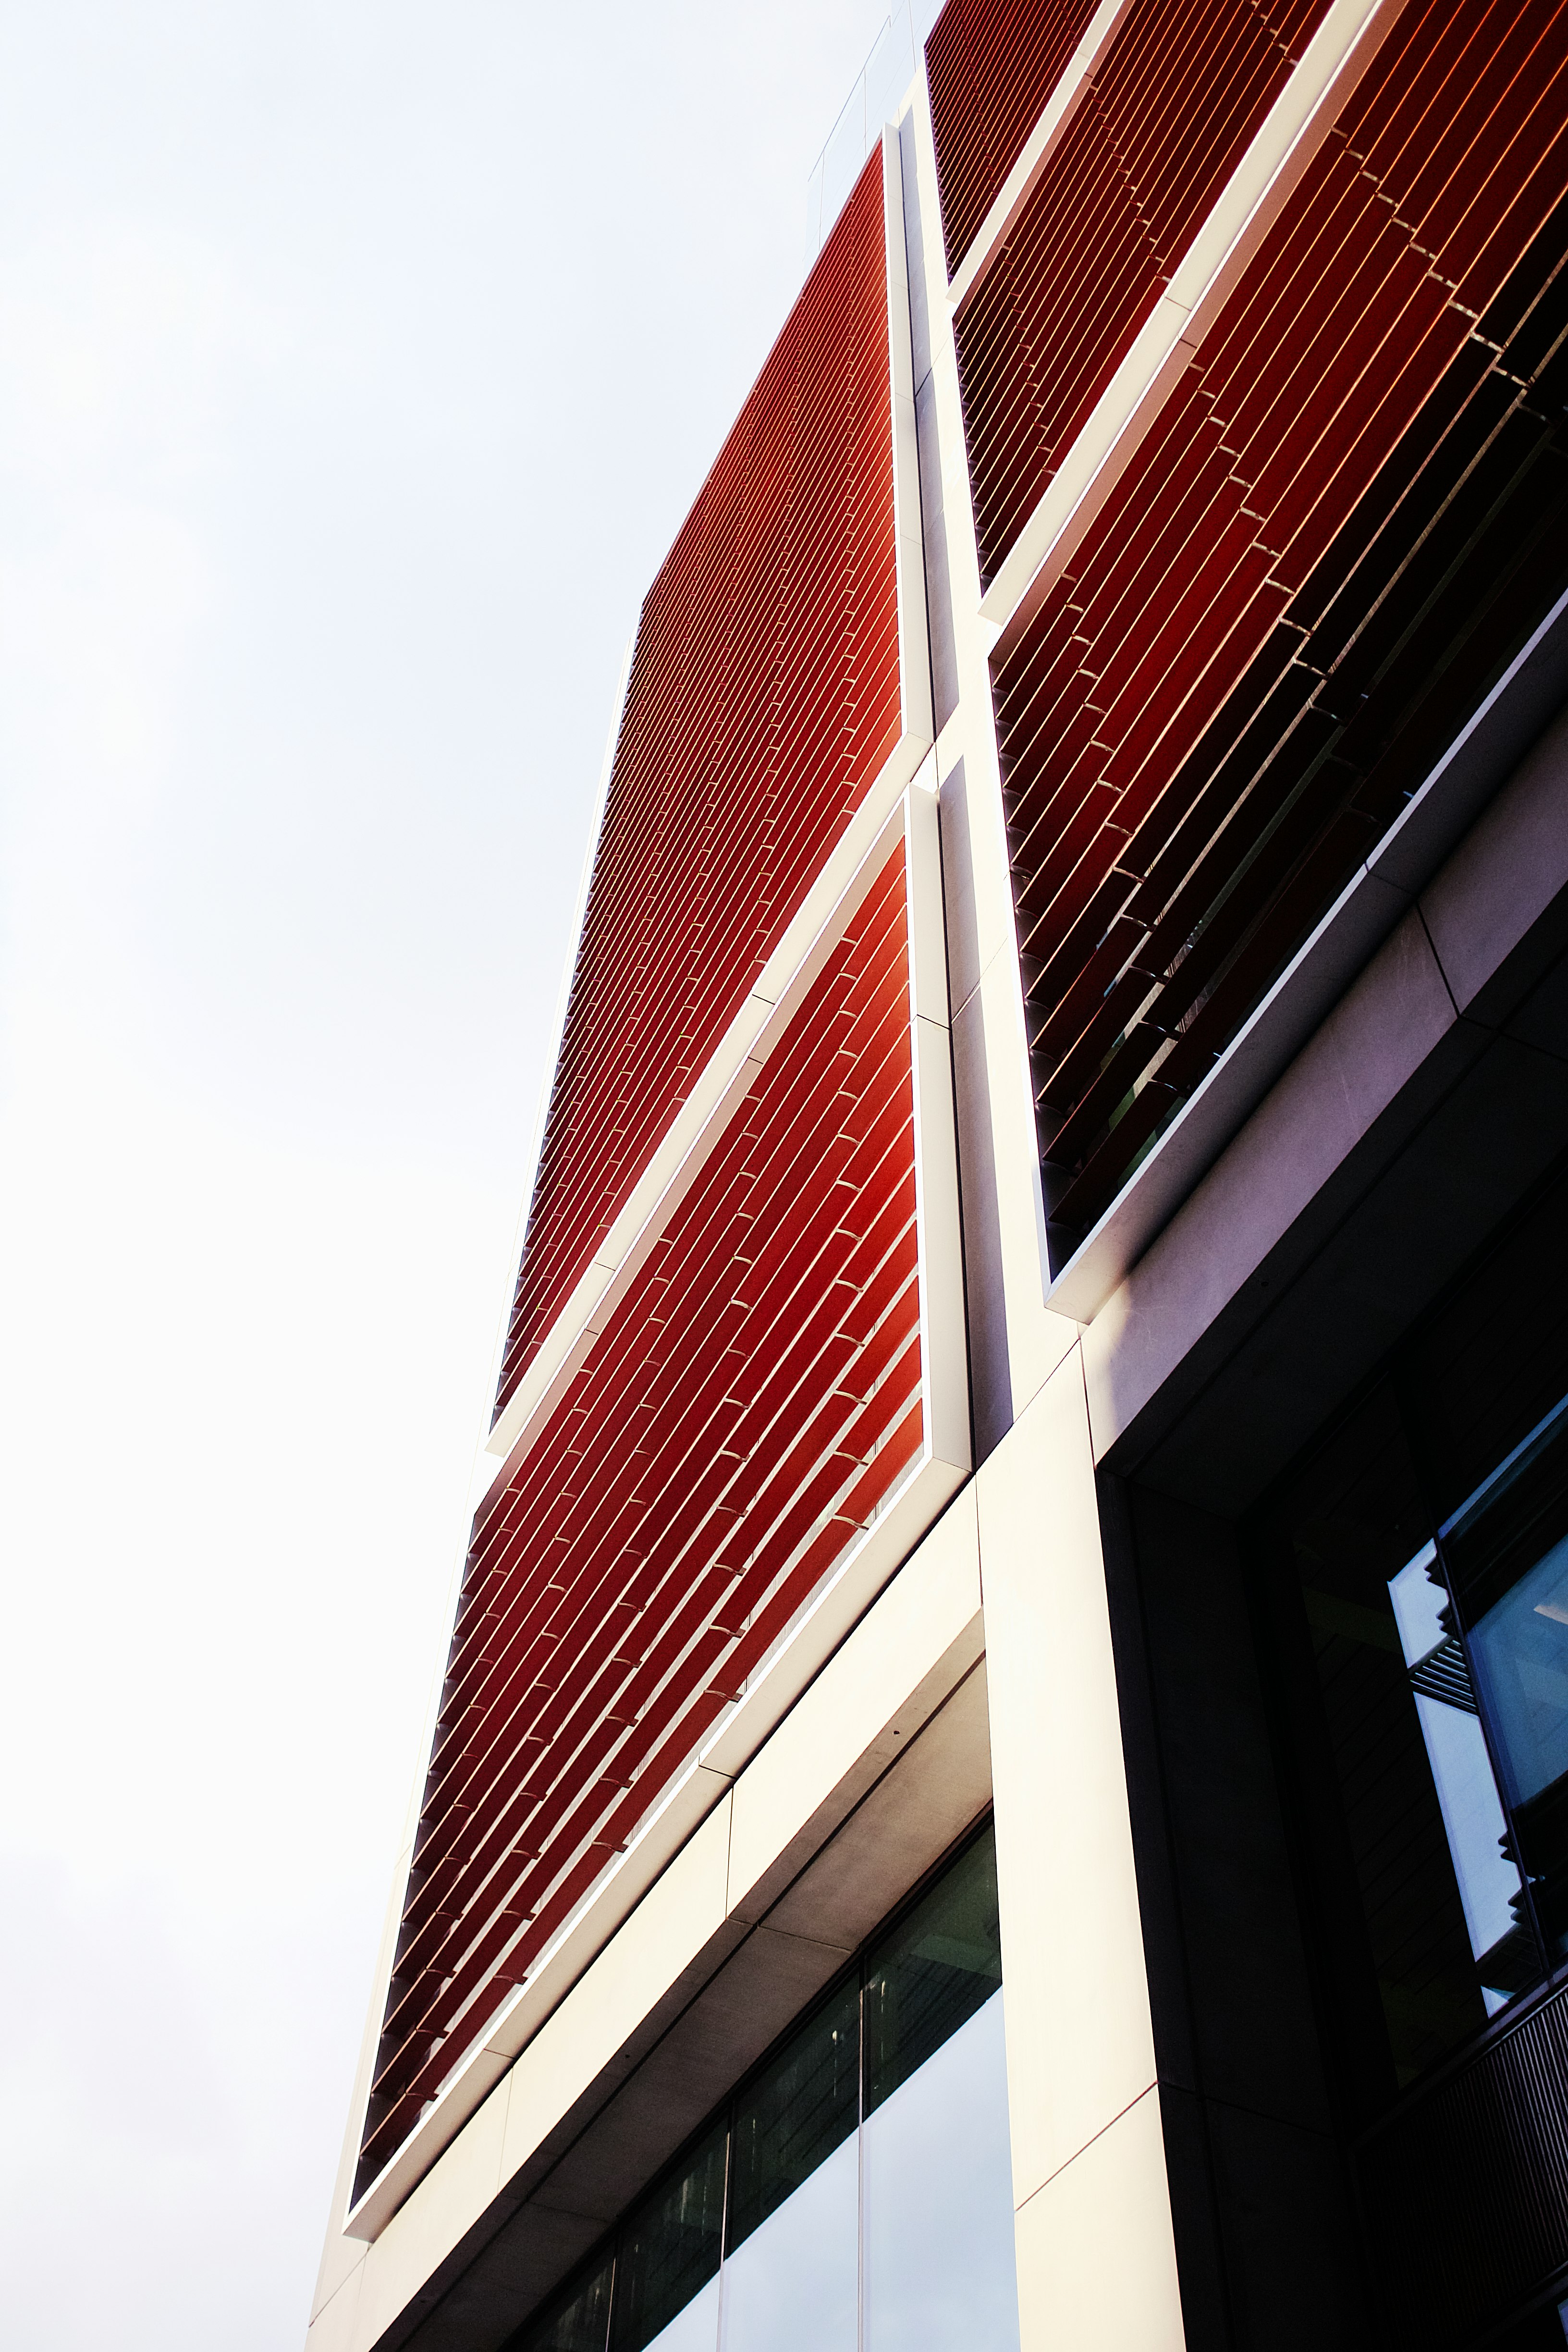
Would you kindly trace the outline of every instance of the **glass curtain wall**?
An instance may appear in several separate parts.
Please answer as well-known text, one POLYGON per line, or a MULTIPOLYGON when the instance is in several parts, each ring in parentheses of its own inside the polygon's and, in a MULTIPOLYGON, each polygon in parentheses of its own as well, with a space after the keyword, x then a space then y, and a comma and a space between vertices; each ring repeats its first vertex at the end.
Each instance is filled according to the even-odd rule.
POLYGON ((1382 1380, 1286 1486, 1267 1517, 1275 1627, 1286 1672, 1292 1766, 1344 2009, 1345 2047, 1362 2053, 1361 2085, 1370 2112, 1557 1971, 1568 1948, 1568 1190, 1561 1181, 1399 1350, 1382 1380), (1378 2014, 1357 1996, 1370 1975, 1378 2014))
POLYGON ((513 2337, 507 2352, 1015 2352, 1018 2342, 994 1837, 987 1827, 793 2033, 548 2309, 513 2337))

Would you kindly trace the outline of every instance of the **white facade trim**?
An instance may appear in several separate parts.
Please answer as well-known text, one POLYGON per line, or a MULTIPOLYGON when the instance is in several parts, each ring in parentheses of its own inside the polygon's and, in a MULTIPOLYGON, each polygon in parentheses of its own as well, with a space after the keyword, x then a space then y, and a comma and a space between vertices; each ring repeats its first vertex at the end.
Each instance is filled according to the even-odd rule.
POLYGON ((957 317, 987 271, 1038 183, 1062 135, 1069 126, 1091 79, 1098 70, 1130 9, 1132 0, 1102 0, 1036 125, 949 283, 946 299, 957 317))
POLYGON ((1231 291, 1321 146, 1339 112, 1401 14, 1405 0, 1335 0, 1140 332, 1064 457, 1048 488, 981 599, 981 615, 1001 652, 1022 632, 1070 559, 1219 316, 1231 291))

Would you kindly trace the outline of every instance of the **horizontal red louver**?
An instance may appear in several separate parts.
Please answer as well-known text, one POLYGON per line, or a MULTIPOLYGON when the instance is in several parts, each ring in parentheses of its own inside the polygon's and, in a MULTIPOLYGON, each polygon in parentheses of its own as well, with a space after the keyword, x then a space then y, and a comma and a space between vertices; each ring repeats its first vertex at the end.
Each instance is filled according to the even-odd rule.
POLYGON ((833 844, 900 739, 901 727, 882 166, 879 149, 868 164, 644 606, 595 856, 500 1383, 498 1414, 778 940, 833 844))
POLYGON ((1201 0, 1201 5, 1173 9, 1167 0, 1136 0, 1081 99, 1016 225, 955 322, 982 576, 993 577, 1284 84, 1327 6, 1327 0, 1267 7, 1253 0, 1201 0))
POLYGON ((1095 14, 1095 0, 948 0, 927 41, 925 50, 948 275, 954 275, 1095 14))
POLYGON ((1563 583, 1568 468, 1562 439, 1564 214, 1553 215, 1568 184, 1568 17, 1560 5, 1494 7, 1469 3, 1407 9, 1066 572, 995 670, 994 682, 1042 1144, 1062 1225, 1083 1232, 1206 1070, 1563 583))
POLYGON ((613 1860, 921 1451, 923 1423, 905 858, 896 848, 572 1386, 474 1533, 452 1646, 360 2168, 360 2189, 384 2167, 430 2098, 613 1860))

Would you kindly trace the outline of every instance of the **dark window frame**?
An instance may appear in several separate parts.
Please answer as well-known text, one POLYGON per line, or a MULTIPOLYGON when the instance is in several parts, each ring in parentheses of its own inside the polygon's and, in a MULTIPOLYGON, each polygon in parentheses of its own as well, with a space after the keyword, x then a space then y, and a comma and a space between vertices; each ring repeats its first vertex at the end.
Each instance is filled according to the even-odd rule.
POLYGON ((1322 1418, 1237 1526, 1270 1740, 1330 2093, 1339 2127, 1351 2142, 1385 2126, 1507 2036, 1568 1985, 1568 1951, 1553 1958, 1521 1858, 1494 1731, 1484 1703, 1478 1710, 1542 1963, 1542 1973, 1471 2034, 1402 2085, 1396 2084, 1368 1928, 1312 1657, 1303 1635, 1307 1620, 1281 1513, 1289 1494, 1386 1386, 1417 1480, 1419 1498, 1463 1634, 1468 1635, 1464 1609, 1445 1556, 1445 1535, 1509 1453, 1459 1494, 1447 1486, 1437 1451, 1436 1414, 1421 1370, 1422 1352, 1466 1293, 1560 1192, 1568 1207, 1568 1152, 1563 1152, 1476 1248, 1452 1279, 1330 1414, 1322 1418))

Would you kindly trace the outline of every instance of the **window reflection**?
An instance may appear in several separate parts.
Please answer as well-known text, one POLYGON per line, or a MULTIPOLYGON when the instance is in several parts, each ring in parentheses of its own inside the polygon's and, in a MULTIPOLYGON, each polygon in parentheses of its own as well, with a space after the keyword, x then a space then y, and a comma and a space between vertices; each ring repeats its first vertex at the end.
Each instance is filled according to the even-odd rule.
POLYGON ((856 2352, 858 2242, 858 2150, 853 2138, 859 2120, 859 1985, 848 1984, 790 2042, 737 2105, 733 2130, 723 2294, 724 2352, 793 2352, 802 2345, 819 2352, 856 2352))
POLYGON ((1455 1630, 1454 1610, 1431 1542, 1394 1578, 1389 1589, 1485 2004, 1491 2014, 1535 1974, 1534 1945, 1522 1907, 1521 1876, 1510 1853, 1507 1827, 1479 1714, 1465 1649, 1455 1630))
POLYGON ((1304 1626, 1316 1706, 1302 1696, 1301 1736, 1310 1752, 1321 1748, 1339 1800, 1339 1832, 1355 1887, 1395 2080, 1402 2084, 1484 2026, 1489 2012, 1445 1811, 1433 1769, 1427 1731, 1441 1750, 1447 1727, 1424 1720, 1410 1657, 1427 1666, 1426 1696, 1441 1686, 1446 1595, 1428 1582, 1433 1534, 1393 1391, 1385 1387, 1325 1447, 1286 1496, 1281 1517, 1304 1626))
POLYGON ((889 2096, 989 1999, 1002 1981, 994 1837, 988 1833, 973 1846, 870 1958, 866 1991, 866 2106, 868 2113, 889 2096))
POLYGON ((721 2255, 728 2132, 721 2126, 703 2141, 680 2170, 628 2218, 620 2233, 613 2295, 613 2352, 640 2352, 657 2342, 664 2352, 693 2352, 700 2340, 711 2347, 716 2339, 716 2297, 713 2326, 703 2338, 700 2326, 687 2323, 678 2331, 668 2326, 718 2273, 721 2255))
POLYGON ((859 2107, 858 1986, 850 1984, 796 2035, 738 2105, 734 2127, 727 2245, 733 2252, 858 2126, 859 2107))
POLYGON ((526 2352, 605 2352, 611 2300, 612 2263, 606 2260, 574 2290, 526 2338, 526 2352))
POLYGON ((1556 1953, 1568 1945, 1568 1408, 1559 1405, 1443 1528, 1443 1547, 1468 1624, 1468 1648, 1540 1924, 1556 1953))
POLYGON ((720 2310, 721 2292, 718 2278, 714 2278, 649 2341, 647 2352, 716 2352, 720 2310))
POLYGON ((1016 2352, 1019 2341, 1014 2247, 1014 2221, 1001 1998, 994 1994, 941 2049, 896 2089, 868 2119, 864 2133, 865 2221, 865 2343, 868 2352, 1016 2352))
POLYGON ((858 2146, 851 2137, 725 2259, 723 2273, 722 2352, 858 2352, 858 2146))
POLYGON ((1343 2061, 1342 2087, 1368 2120, 1397 2088, 1463 2044, 1568 1956, 1568 1184, 1560 1174, 1392 1355, 1376 1385, 1277 1492, 1265 1515, 1272 1566, 1258 1598, 1277 1626, 1279 1720, 1289 1738, 1286 1777, 1320 1921, 1315 1929, 1324 1993, 1343 2061))

